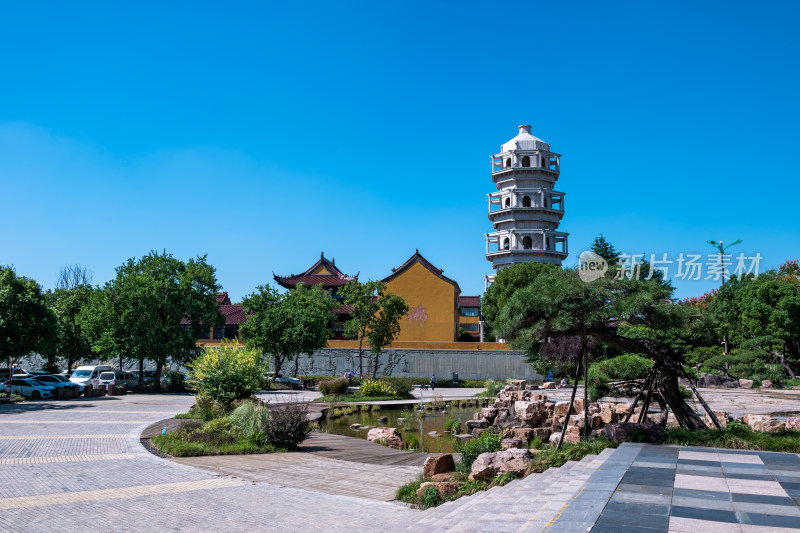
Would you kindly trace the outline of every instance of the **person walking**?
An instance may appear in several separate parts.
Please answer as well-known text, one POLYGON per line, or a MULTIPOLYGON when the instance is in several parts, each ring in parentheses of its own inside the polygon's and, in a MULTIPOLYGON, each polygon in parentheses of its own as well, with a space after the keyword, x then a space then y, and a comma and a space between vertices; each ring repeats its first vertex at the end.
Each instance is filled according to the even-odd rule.
POLYGON ((436 381, 436 377, 435 374, 431 376, 430 382, 431 390, 435 390, 436 381))

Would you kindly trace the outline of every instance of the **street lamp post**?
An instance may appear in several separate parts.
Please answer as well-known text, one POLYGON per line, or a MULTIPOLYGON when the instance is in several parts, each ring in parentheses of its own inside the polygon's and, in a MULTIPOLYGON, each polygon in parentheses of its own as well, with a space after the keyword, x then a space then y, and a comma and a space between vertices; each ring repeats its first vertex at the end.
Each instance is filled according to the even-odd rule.
MULTIPOLYGON (((722 280, 721 287, 724 286, 725 281, 724 260, 724 252, 729 248, 742 242, 739 238, 733 242, 726 246, 724 246, 722 241, 717 242, 713 240, 706 241, 713 246, 717 250, 720 257, 721 265, 721 278, 722 280)), ((724 355, 730 355, 729 344, 729 337, 727 327, 724 332, 724 355)))

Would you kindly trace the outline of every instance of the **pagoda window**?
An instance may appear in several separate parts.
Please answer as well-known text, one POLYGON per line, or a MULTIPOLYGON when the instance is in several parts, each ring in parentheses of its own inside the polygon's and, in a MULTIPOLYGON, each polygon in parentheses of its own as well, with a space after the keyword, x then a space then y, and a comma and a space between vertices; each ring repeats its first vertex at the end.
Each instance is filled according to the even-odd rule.
POLYGON ((503 250, 509 250, 509 239, 507 238, 503 240, 503 250))
POLYGON ((511 166, 511 158, 507 158, 505 163, 505 167, 508 168, 512 167, 511 166))
POLYGON ((506 198, 504 204, 504 205, 506 208, 510 208, 510 198, 506 198))
POLYGON ((532 240, 530 236, 526 236, 522 238, 523 249, 529 250, 532 249, 532 240))
POLYGON ((530 157, 528 156, 523 156, 522 161, 522 167, 530 167, 530 157))
POLYGON ((531 207, 531 200, 529 196, 524 196, 522 200, 522 206, 525 207, 531 207))

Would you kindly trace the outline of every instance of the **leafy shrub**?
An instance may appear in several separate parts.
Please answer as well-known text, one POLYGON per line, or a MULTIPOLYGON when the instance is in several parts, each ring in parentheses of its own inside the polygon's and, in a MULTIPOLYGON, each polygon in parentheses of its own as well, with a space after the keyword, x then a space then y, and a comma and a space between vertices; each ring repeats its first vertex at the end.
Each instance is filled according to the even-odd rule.
POLYGON ((514 473, 510 472, 506 472, 501 474, 500 474, 493 479, 492 484, 494 486, 503 486, 514 480, 518 478, 514 473))
POLYGON ((455 442, 455 449, 457 453, 461 454, 461 460, 456 469, 463 472, 469 472, 474 461, 483 453, 495 452, 500 450, 502 437, 500 433, 492 427, 484 431, 476 438, 470 439, 463 443, 459 442, 455 442))
POLYGON ((266 404, 262 401, 257 399, 250 399, 235 408, 228 418, 235 427, 243 434, 249 436, 255 435, 260 433, 263 434, 268 424, 269 416, 269 411, 266 404))
POLYGON ((218 348, 206 347, 197 358, 190 363, 189 383, 198 391, 198 395, 208 398, 218 403, 227 409, 236 400, 249 397, 260 388, 265 368, 260 354, 256 350, 242 348, 234 341, 229 342, 223 341, 218 348))
POLYGON ((288 403, 270 410, 269 416, 263 431, 263 439, 276 447, 290 450, 295 448, 307 437, 311 430, 311 424, 307 417, 307 404, 295 403, 288 403))
POLYGON ((591 401, 595 401, 603 396, 614 394, 614 390, 608 383, 612 381, 622 381, 644 379, 654 364, 651 360, 636 354, 622 354, 622 355, 591 364, 588 369, 589 395, 591 401))
POLYGON ((491 380, 492 379, 484 381, 486 382, 483 385, 487 390, 479 394, 484 397, 492 398, 497 396, 504 386, 503 381, 491 380))
POLYGON ((378 379, 364 378, 361 384, 360 391, 363 396, 395 396, 395 391, 389 383, 382 379, 378 379))
POLYGON ((320 381, 318 387, 323 396, 338 396, 343 394, 346 392, 348 384, 346 379, 340 377, 332 379, 320 381))
POLYGON ((167 392, 187 392, 186 383, 186 377, 183 373, 175 371, 168 369, 165 374, 165 378, 167 381, 167 386, 166 388, 167 392))
POLYGON ((422 507, 425 508, 435 507, 439 502, 439 494, 437 490, 434 486, 427 486, 422 492, 422 507))
POLYGON ((444 429, 452 434, 457 434, 461 432, 461 423, 458 419, 454 419, 449 416, 447 416, 445 420, 444 429))

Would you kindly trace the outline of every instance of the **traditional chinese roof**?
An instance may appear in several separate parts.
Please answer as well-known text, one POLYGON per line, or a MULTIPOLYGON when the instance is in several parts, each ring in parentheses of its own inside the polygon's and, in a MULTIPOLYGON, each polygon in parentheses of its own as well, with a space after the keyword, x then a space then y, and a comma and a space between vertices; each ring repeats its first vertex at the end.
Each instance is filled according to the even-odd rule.
POLYGON ((382 280, 382 281, 387 283, 392 280, 411 267, 416 263, 420 264, 436 276, 446 282, 454 286, 457 294, 460 294, 460 288, 457 283, 457 282, 443 275, 443 270, 436 267, 424 258, 417 249, 413 255, 399 267, 392 269, 392 274, 382 280))
POLYGON ((223 292, 215 295, 216 302, 222 305, 224 304, 227 305, 231 305, 231 301, 229 297, 227 292, 223 292))
POLYGON ((325 288, 332 288, 344 285, 350 281, 358 278, 358 274, 351 276, 346 275, 335 266, 335 260, 329 260, 324 257, 324 251, 319 260, 307 270, 300 274, 285 276, 279 276, 273 273, 273 276, 276 282, 283 287, 289 289, 294 288, 299 282, 309 286, 321 285, 325 288))
POLYGON ((480 307, 480 296, 459 296, 459 307, 464 308, 473 308, 480 307))

